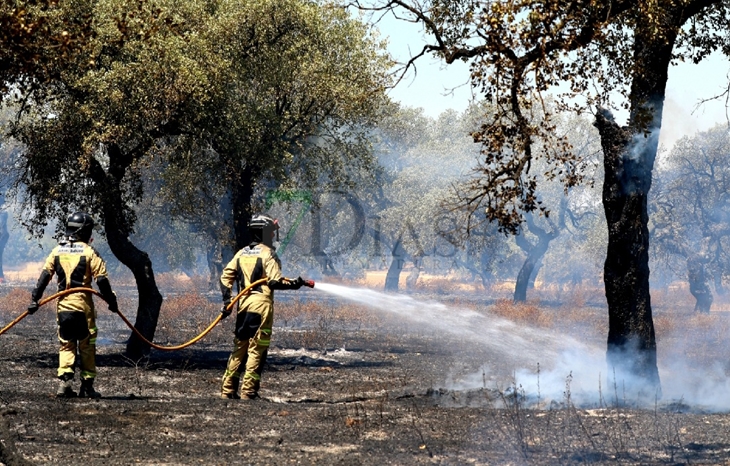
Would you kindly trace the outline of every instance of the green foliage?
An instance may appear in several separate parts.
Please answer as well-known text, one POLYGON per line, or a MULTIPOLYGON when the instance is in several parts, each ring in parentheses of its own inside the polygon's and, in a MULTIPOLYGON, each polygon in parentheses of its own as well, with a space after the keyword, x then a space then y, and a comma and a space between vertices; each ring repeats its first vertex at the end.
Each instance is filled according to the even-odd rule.
MULTIPOLYGON (((271 1, 219 2, 210 17, 205 37, 200 37, 206 51, 199 54, 213 64, 215 86, 187 124, 191 131, 181 136, 168 155, 170 163, 165 175, 167 188, 163 193, 175 207, 174 213, 200 224, 203 217, 230 218, 230 205, 239 203, 237 190, 253 189, 256 194, 245 209, 264 208, 264 193, 272 188, 311 190, 352 186, 362 174, 374 168, 368 136, 378 117, 388 80, 386 73, 389 65, 382 48, 363 24, 351 19, 344 10, 331 5, 289 0, 271 1), (222 204, 216 201, 226 197, 230 199, 222 204)), ((226 238, 231 233, 217 232, 215 236, 226 238)), ((229 228, 232 221, 224 220, 229 228)))
POLYGON ((93 2, 83 0, 71 2, 59 2, 55 0, 42 0, 38 1, 5 1, 0 4, 0 101, 4 100, 9 89, 36 89, 57 79, 65 70, 86 66, 88 59, 88 46, 93 33, 90 19, 93 2))
POLYGON ((175 206, 174 212, 198 219, 203 211, 216 208, 227 185, 240 174, 241 168, 255 166, 258 180, 292 186, 302 184, 317 185, 325 172, 333 184, 351 182, 353 167, 371 164, 366 135, 383 98, 388 64, 380 45, 370 37, 366 26, 350 19, 344 10, 330 5, 290 0, 254 1, 101 1, 93 2, 89 19, 91 31, 84 49, 88 54, 87 66, 65 69, 54 84, 22 95, 22 117, 10 133, 26 145, 23 162, 14 173, 15 191, 27 207, 25 221, 39 236, 49 219, 62 218, 71 210, 82 208, 101 215, 100 206, 109 200, 109 181, 118 179, 121 199, 119 228, 130 235, 137 218, 134 206, 144 200, 143 179, 153 170, 167 181, 166 189, 159 193, 175 206))

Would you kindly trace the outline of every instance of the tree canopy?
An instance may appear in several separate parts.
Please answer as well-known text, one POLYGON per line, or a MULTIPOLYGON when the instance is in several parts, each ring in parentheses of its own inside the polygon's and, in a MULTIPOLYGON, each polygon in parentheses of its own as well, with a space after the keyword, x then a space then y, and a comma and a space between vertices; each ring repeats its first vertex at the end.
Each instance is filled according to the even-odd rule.
MULTIPOLYGON (((23 203, 26 224, 39 236, 50 220, 62 218, 75 209, 84 209, 101 218, 111 251, 134 272, 140 297, 137 326, 149 340, 153 335, 161 300, 148 255, 132 243, 138 205, 145 197, 143 178, 155 169, 160 179, 170 172, 176 194, 211 184, 229 197, 234 214, 221 217, 239 223, 232 228, 238 237, 245 235, 245 219, 235 214, 250 211, 251 191, 257 182, 303 183, 326 166, 331 180, 345 175, 354 153, 367 161, 368 153, 362 137, 382 98, 388 62, 364 25, 349 18, 341 8, 296 0, 244 1, 97 1, 89 2, 75 19, 91 26, 80 56, 84 66, 66 67, 58 75, 16 94, 21 112, 10 134, 26 145, 22 158, 14 168, 15 192, 23 203), (179 175, 187 167, 192 179, 179 175)), ((219 208, 218 198, 202 215, 219 208)))
POLYGON ((545 104, 548 93, 555 94, 556 110, 589 111, 594 114, 604 155, 604 176, 603 203, 609 231, 604 276, 609 312, 608 359, 616 374, 649 399, 660 391, 649 289, 649 241, 647 201, 655 161, 669 66, 681 60, 699 61, 716 51, 729 52, 730 5, 719 0, 621 0, 608 2, 596 0, 526 0, 517 2, 374 0, 349 3, 380 14, 393 13, 406 20, 421 23, 432 40, 414 57, 433 52, 449 63, 459 60, 470 61, 472 83, 497 109, 492 119, 473 132, 475 140, 483 144, 480 182, 473 184, 470 195, 464 196, 464 204, 514 231, 522 220, 522 213, 540 209, 535 193, 539 176, 560 180, 567 189, 581 181, 580 161, 564 139, 555 135, 553 114, 545 104), (628 123, 624 126, 617 124, 611 110, 617 110, 628 110, 628 123), (536 159, 545 160, 543 173, 536 173, 536 159))

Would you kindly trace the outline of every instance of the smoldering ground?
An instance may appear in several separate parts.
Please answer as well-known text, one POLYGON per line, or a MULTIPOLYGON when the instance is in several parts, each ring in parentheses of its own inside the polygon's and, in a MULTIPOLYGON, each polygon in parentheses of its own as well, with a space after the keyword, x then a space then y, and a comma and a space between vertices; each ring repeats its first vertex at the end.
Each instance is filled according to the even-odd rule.
MULTIPOLYGON (((41 311, 0 338, 0 411, 5 424, 2 462, 6 464, 78 464, 81 457, 86 464, 227 464, 240 461, 261 464, 473 464, 669 463, 686 462, 713 464, 727 459, 730 418, 724 411, 712 412, 688 398, 662 399, 652 407, 638 406, 604 386, 601 405, 597 380, 580 371, 593 360, 582 353, 600 344, 605 309, 577 308, 571 310, 527 303, 525 308, 462 293, 462 301, 426 294, 407 296, 379 293, 359 286, 321 284, 309 293, 280 292, 272 347, 262 386, 263 399, 253 403, 220 400, 217 396, 233 330, 223 322, 203 342, 176 354, 153 352, 148 360, 130 361, 122 356, 128 331, 114 315, 100 311, 99 377, 97 387, 105 396, 100 400, 57 400, 54 396, 57 351, 52 313, 41 311), (359 298, 360 304, 324 291, 328 289, 359 298), (573 344, 578 351, 571 360, 560 351, 573 344), (568 334, 563 319, 582 324, 568 334)), ((173 345, 197 333, 218 312, 217 300, 201 300, 198 291, 187 288, 166 295, 156 341, 173 345)), ((23 305, 27 290, 7 292, 0 300, 3 323, 23 305)), ((708 323, 687 314, 684 329, 707 336, 708 323)), ((120 292, 122 310, 133 308, 134 291, 120 292)), ((711 357, 723 357, 718 345, 693 345, 689 347, 714 349, 711 357)), ((660 344, 665 339, 663 313, 658 313, 660 344)), ((725 315, 709 316, 721 333, 725 315)), ((708 353, 687 363, 698 368, 708 353)), ((598 353, 596 364, 606 365, 598 353)), ((665 392, 670 378, 662 378, 665 392)))

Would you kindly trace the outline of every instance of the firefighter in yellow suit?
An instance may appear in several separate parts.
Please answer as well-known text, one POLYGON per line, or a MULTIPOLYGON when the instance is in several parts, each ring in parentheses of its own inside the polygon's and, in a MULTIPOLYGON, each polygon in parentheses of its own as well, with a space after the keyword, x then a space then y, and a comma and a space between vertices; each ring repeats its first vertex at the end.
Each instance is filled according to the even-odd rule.
MULTIPOLYGON (((38 303, 42 297, 45 289, 54 275, 57 277, 58 291, 79 287, 91 287, 92 278, 96 279, 97 285, 111 312, 118 312, 117 300, 109 282, 104 261, 90 245, 94 223, 91 216, 83 212, 76 212, 67 218, 65 235, 47 258, 36 286, 32 292, 28 312, 32 315, 38 308, 38 303)), ((76 397, 71 384, 74 377, 74 368, 77 350, 80 356, 81 382, 79 397, 98 398, 102 396, 92 388, 97 371, 95 363, 97 330, 96 317, 92 295, 85 292, 77 292, 61 297, 57 302, 58 337, 60 342, 58 376, 60 381, 57 397, 76 397)))
POLYGON ((278 232, 278 221, 263 215, 255 215, 248 224, 252 242, 237 253, 224 269, 221 278, 221 290, 224 304, 222 313, 225 318, 231 311, 226 309, 232 298, 232 286, 236 282, 240 290, 259 279, 266 278, 268 282, 253 287, 250 293, 240 298, 235 328, 234 348, 229 358, 222 385, 221 398, 236 399, 242 398, 253 399, 258 398, 262 371, 266 359, 272 333, 273 315, 273 289, 299 289, 306 282, 300 277, 289 279, 282 276, 280 261, 272 245, 274 237, 278 232), (243 383, 240 395, 238 394, 242 367, 244 368, 243 383))

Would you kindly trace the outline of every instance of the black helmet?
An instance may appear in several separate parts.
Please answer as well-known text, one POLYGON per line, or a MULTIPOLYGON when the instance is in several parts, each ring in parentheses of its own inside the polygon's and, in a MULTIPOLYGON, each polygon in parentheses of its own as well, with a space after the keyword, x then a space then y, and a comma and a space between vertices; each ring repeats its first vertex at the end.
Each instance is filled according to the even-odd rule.
POLYGON ((68 217, 66 223, 66 229, 65 234, 70 241, 78 241, 88 243, 91 237, 94 226, 93 218, 88 214, 84 212, 75 212, 68 217))
POLYGON ((276 239, 279 240, 278 233, 279 227, 278 220, 277 220, 265 215, 254 215, 249 222, 248 226, 252 243, 262 243, 268 246, 272 246, 273 233, 276 233, 276 239))

